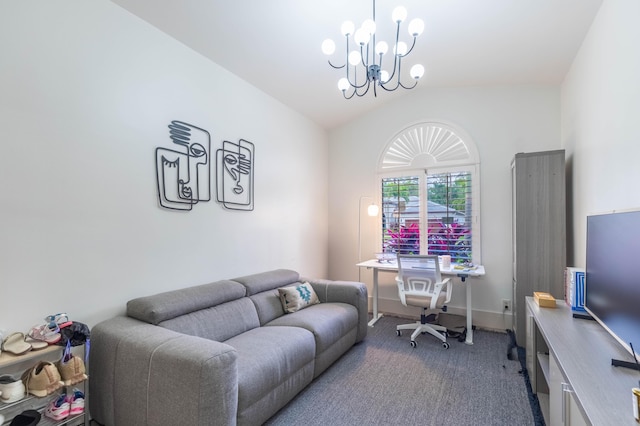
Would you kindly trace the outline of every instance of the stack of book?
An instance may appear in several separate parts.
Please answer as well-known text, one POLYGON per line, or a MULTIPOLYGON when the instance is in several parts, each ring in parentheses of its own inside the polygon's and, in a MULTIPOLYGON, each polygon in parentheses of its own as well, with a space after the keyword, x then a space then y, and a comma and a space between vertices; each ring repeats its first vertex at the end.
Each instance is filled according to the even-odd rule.
POLYGON ((585 299, 585 272, 583 268, 570 267, 565 268, 565 302, 571 307, 572 311, 581 312, 586 312, 584 307, 585 299))

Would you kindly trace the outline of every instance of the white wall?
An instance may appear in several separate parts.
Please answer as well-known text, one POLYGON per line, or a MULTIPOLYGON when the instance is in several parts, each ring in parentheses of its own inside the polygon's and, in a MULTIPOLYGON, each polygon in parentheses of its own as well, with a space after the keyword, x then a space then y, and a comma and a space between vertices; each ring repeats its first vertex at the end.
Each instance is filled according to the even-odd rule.
MULTIPOLYGON (((330 133, 329 276, 358 280, 358 270, 355 266, 358 256, 358 203, 361 196, 376 196, 380 189, 376 174, 379 157, 390 139, 401 130, 418 121, 439 120, 453 124, 468 134, 477 146, 481 161, 481 220, 482 260, 487 272, 485 278, 473 280, 473 295, 474 323, 486 327, 503 329, 510 326, 510 316, 503 318, 501 300, 512 298, 511 233, 511 198, 510 163, 515 153, 559 149, 560 145, 559 87, 517 87, 417 89, 401 99, 388 104, 330 133)), ((392 274, 379 274, 385 281, 380 291, 380 306, 383 311, 399 313, 410 312, 400 304, 392 274)), ((363 259, 371 258, 376 251, 372 243, 376 225, 364 214, 362 222, 363 259)), ((450 306, 464 307, 466 302, 463 286, 457 286, 450 306)), ((364 270, 361 277, 368 284, 371 293, 371 272, 364 270)), ((369 201, 365 199, 363 211, 369 201)))
POLYGON ((133 297, 278 268, 292 268, 307 276, 327 277, 327 139, 323 129, 107 0, 69 0, 52 2, 0 2, 0 122, 3 159, 0 169, 2 229, 0 233, 0 330, 25 332, 49 313, 68 312, 72 319, 91 325, 124 310, 125 302, 133 297), (254 212, 228 212, 214 201, 199 204, 190 212, 170 212, 158 207, 155 177, 154 148, 171 146, 167 125, 176 118, 206 129, 212 134, 212 151, 219 148, 223 140, 247 139, 256 145, 254 212))
POLYGON ((586 217, 591 214, 617 210, 640 209, 640 192, 635 188, 640 179, 640 168, 637 163, 640 156, 640 128, 638 121, 640 110, 640 56, 638 48, 640 29, 637 22, 640 15, 640 3, 636 0, 606 0, 602 5, 562 85, 562 142, 572 163, 571 179, 573 184, 571 232, 573 237, 569 240, 573 255, 567 260, 575 266, 584 267, 586 254, 586 217))

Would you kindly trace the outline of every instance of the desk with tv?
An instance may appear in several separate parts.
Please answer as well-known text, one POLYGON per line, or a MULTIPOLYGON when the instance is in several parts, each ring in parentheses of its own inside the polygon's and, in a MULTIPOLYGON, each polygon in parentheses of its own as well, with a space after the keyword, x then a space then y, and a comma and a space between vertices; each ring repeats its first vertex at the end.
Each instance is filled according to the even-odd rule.
POLYGON ((526 297, 526 322, 527 336, 526 347, 527 367, 533 392, 537 394, 546 424, 585 425, 639 425, 634 421, 631 389, 639 385, 640 373, 634 370, 610 365, 613 358, 631 361, 633 357, 599 324, 593 320, 573 318, 571 309, 561 300, 556 301, 556 308, 543 308, 538 306, 532 297, 526 297))
MULTIPOLYGON (((460 277, 462 282, 466 284, 466 312, 467 330, 465 343, 470 345, 473 344, 472 311, 472 297, 471 286, 467 279, 471 277, 485 276, 485 268, 481 265, 476 265, 472 268, 459 268, 453 265, 449 268, 441 269, 441 274, 446 275, 454 275, 460 277)), ((398 273, 397 261, 385 262, 380 262, 376 259, 372 259, 357 264, 356 266, 373 270, 373 293, 372 297, 373 311, 373 317, 369 324, 371 327, 383 316, 378 311, 378 275, 379 271, 385 272, 398 273)))

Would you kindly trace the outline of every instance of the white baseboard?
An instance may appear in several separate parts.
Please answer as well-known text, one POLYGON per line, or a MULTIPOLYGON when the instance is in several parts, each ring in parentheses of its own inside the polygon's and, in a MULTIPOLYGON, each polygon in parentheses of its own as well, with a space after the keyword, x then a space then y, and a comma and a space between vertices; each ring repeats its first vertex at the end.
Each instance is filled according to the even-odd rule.
MULTIPOLYGON (((503 313, 499 312, 484 311, 472 309, 472 324, 478 328, 499 331, 504 331, 512 328, 512 312, 507 312, 503 313)), ((379 298, 378 303, 378 309, 379 313, 387 314, 398 317, 419 319, 422 309, 415 307, 405 307, 398 299, 389 299, 379 298)), ((464 316, 466 317, 466 306, 456 306, 448 305, 447 313, 464 316)), ((372 300, 370 296, 369 301, 369 311, 372 312, 372 300)))

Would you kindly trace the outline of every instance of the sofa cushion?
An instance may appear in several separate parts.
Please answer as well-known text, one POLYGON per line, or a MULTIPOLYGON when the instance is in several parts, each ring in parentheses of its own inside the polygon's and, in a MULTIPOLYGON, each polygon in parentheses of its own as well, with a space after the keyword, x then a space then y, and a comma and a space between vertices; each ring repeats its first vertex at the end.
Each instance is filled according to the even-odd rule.
POLYGON ((175 331, 216 341, 223 341, 247 331, 260 326, 256 310, 254 304, 247 298, 236 300, 211 307, 187 314, 165 321, 160 322, 158 325, 169 329, 175 331))
POLYGON ((234 281, 224 280, 213 283, 160 293, 155 295, 130 300, 127 304, 127 315, 134 318, 156 325, 163 321, 233 300, 242 298, 246 293, 246 287, 234 281))
POLYGON ((284 315, 264 325, 267 326, 284 326, 301 327, 313 333, 316 344, 316 354, 322 353, 352 330, 358 328, 358 311, 354 306, 343 303, 320 303, 291 314, 284 315))
POLYGON ((321 303, 311 285, 308 283, 298 283, 291 286, 278 288, 279 297, 284 310, 288 313, 292 313, 318 303, 321 303))
POLYGON ((238 388, 238 424, 261 424, 276 412, 312 381, 314 370, 315 344, 313 335, 307 330, 297 327, 260 327, 226 340, 224 343, 234 348, 237 354, 238 388))
POLYGON ((275 289, 279 287, 283 287, 294 283, 299 282, 299 274, 295 271, 283 269, 276 270, 250 275, 233 279, 233 281, 240 283, 246 287, 246 294, 249 296, 265 291, 275 289))

